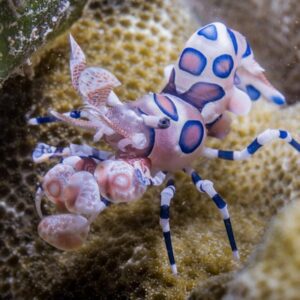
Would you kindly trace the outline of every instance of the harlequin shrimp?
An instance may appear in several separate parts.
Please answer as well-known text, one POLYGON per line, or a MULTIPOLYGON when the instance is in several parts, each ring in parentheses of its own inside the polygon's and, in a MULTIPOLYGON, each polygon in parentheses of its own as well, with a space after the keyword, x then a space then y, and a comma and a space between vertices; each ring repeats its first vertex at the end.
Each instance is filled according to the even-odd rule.
POLYGON ((223 138, 229 132, 230 124, 227 111, 237 114, 245 114, 250 110, 251 102, 257 100, 261 95, 279 105, 284 103, 284 98, 266 79, 260 66, 254 59, 253 53, 246 39, 239 33, 220 23, 212 23, 195 32, 188 41, 175 65, 167 68, 166 73, 168 82, 161 93, 151 93, 131 102, 121 102, 112 89, 120 84, 117 78, 108 71, 97 67, 87 67, 84 52, 70 35, 71 52, 70 67, 73 86, 81 96, 84 105, 81 109, 63 113, 51 111, 51 116, 30 119, 29 124, 39 124, 60 121, 92 131, 95 143, 101 139, 111 146, 113 152, 107 152, 85 145, 71 145, 61 148, 39 143, 33 153, 33 160, 38 163, 60 157, 61 162, 48 171, 44 177, 36 195, 36 206, 38 213, 42 219, 38 227, 39 236, 47 242, 57 248, 64 250, 72 250, 81 246, 87 238, 90 226, 97 216, 112 203, 129 202, 141 198, 149 186, 167 183, 161 193, 160 204, 160 222, 172 272, 176 275, 177 271, 172 245, 169 218, 170 205, 176 190, 173 174, 178 171, 183 171, 188 174, 199 192, 206 193, 220 211, 234 258, 238 259, 239 255, 226 202, 215 189, 212 182, 203 178, 191 168, 191 163, 200 157, 240 160, 247 159, 263 146, 273 140, 283 139, 299 152, 300 145, 286 130, 268 129, 260 134, 245 149, 238 151, 213 149, 205 146, 207 135, 223 138), (56 206, 61 213, 44 217, 41 208, 41 202, 44 195, 56 206))

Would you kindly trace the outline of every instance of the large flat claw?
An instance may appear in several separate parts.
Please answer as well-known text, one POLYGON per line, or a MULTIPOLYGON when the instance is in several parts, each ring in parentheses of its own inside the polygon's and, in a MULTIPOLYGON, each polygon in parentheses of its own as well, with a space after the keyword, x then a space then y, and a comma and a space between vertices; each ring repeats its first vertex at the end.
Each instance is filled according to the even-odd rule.
POLYGON ((67 214, 61 214, 59 215, 54 215, 46 217, 39 223, 38 230, 39 236, 45 241, 56 248, 63 250, 74 250, 80 247, 85 241, 87 237, 89 230, 89 224, 88 220, 84 217, 79 215, 67 214))

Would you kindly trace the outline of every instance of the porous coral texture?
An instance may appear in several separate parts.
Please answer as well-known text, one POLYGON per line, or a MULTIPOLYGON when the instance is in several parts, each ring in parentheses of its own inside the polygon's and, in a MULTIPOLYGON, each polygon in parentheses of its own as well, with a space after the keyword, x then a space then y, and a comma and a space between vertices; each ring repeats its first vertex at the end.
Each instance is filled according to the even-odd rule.
POLYGON ((300 243, 299 239, 300 225, 300 202, 296 201, 284 209, 273 221, 270 228, 267 233, 264 243, 259 247, 257 252, 253 257, 249 265, 245 270, 237 274, 234 280, 230 283, 228 292, 223 300, 243 299, 247 300, 254 299, 286 299, 290 300, 295 299, 299 299, 300 289, 299 269, 300 267, 300 255, 299 251, 300 243))
MULTIPOLYGON (((25 116, 46 114, 49 107, 64 112, 82 104, 71 85, 68 67, 69 55, 67 37, 63 36, 37 69, 35 79, 31 82, 26 79, 11 80, 7 82, 1 96, 1 139, 0 152, 2 159, 0 166, 1 183, 0 228, 1 241, 0 260, 0 294, 7 298, 22 299, 115 299, 119 298, 184 299, 197 284, 217 275, 235 270, 237 266, 233 263, 223 223, 213 203, 204 195, 198 193, 188 177, 180 173, 176 176, 177 192, 171 207, 171 224, 174 248, 180 276, 175 277, 171 274, 159 223, 159 188, 151 188, 141 200, 127 205, 114 205, 101 214, 92 226, 88 241, 80 250, 68 253, 59 251, 42 241, 37 234, 38 217, 34 209, 34 191, 40 175, 48 169, 50 165, 33 166, 30 159, 30 152, 36 142, 40 141, 56 145, 66 145, 71 142, 91 142, 91 136, 82 131, 59 124, 47 125, 39 127, 26 127, 25 116)), ((115 91, 124 100, 132 100, 148 91, 159 91, 163 84, 163 67, 176 59, 186 39, 196 27, 184 9, 180 9, 177 1, 133 1, 93 1, 82 18, 72 27, 72 33, 86 54, 88 63, 106 68, 116 75, 123 85, 115 91)), ((262 236, 266 223, 279 207, 297 197, 300 189, 297 170, 298 155, 287 145, 278 141, 264 148, 249 161, 239 162, 199 159, 195 166, 203 178, 214 180, 216 188, 228 202, 236 237, 241 253, 241 261, 244 262, 262 236)), ((300 105, 282 109, 260 101, 248 117, 234 119, 232 132, 225 141, 208 141, 209 146, 239 149, 247 145, 259 132, 268 127, 289 129, 297 138, 300 105)), ((51 213, 50 204, 43 204, 43 211, 51 213)))

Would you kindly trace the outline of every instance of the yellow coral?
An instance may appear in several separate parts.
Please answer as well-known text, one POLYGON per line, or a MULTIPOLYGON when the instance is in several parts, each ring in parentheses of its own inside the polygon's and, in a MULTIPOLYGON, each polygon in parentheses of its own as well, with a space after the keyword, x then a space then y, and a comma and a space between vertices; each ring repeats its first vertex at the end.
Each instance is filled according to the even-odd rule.
POLYGON ((273 221, 270 228, 267 233, 264 243, 259 247, 257 252, 246 269, 236 275, 234 280, 229 285, 229 291, 224 299, 228 300, 233 299, 289 299, 299 299, 300 287, 299 273, 300 263, 300 254, 299 250, 300 246, 299 234, 300 230, 300 202, 297 201, 285 208, 273 221))

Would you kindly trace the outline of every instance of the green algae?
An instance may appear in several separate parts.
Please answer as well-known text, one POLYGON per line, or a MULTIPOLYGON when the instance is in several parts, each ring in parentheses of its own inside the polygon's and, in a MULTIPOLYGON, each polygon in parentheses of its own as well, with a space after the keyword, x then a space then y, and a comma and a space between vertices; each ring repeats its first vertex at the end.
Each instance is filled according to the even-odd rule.
POLYGON ((60 34, 70 26, 80 16, 86 1, 81 0, 45 1, 41 0, 17 2, 2 0, 0 14, 0 82, 6 79, 18 67, 26 62, 30 64, 30 57, 35 52, 44 44, 60 34))

